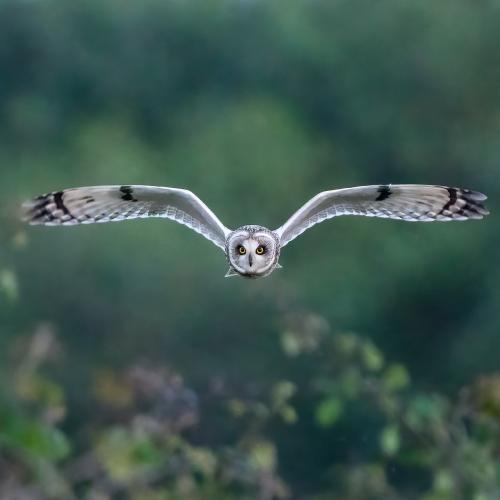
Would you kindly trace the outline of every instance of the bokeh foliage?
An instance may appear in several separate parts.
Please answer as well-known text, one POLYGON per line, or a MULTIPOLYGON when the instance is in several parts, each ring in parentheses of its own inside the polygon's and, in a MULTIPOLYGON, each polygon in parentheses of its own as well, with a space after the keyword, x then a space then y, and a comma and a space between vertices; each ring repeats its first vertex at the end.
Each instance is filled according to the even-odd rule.
POLYGON ((495 215, 500 186, 500 36, 500 5, 497 1, 447 0, 443 1, 169 0, 8 1, 0 3, 0 236, 0 497, 11 498, 298 498, 491 499, 499 495, 499 294, 498 237, 495 215), (336 187, 384 182, 414 182, 459 185, 487 192, 493 216, 481 222, 458 224, 411 224, 344 217, 312 229, 282 252, 283 270, 256 282, 223 278, 226 264, 219 250, 184 228, 159 220, 60 229, 27 229, 19 222, 18 207, 23 198, 70 186, 110 183, 171 185, 191 188, 231 227, 253 222, 276 228, 298 205, 319 191, 336 187))

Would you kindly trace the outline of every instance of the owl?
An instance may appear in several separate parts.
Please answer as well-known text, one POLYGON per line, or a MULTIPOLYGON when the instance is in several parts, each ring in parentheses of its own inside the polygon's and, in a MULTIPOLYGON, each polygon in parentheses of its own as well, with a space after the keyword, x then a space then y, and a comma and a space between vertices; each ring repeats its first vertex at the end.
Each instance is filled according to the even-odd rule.
POLYGON ((281 249, 309 228, 325 220, 341 215, 356 215, 415 221, 444 221, 481 219, 489 213, 483 203, 487 196, 475 191, 442 186, 408 184, 404 185, 373 185, 332 190, 319 193, 302 206, 281 226, 274 230, 258 225, 246 225, 233 230, 227 228, 209 208, 193 193, 184 189, 136 185, 81 187, 45 194, 23 205, 25 218, 30 224, 54 226, 100 223, 138 218, 160 217, 170 219, 187 226, 211 241, 223 250, 229 263, 229 269, 225 276, 239 275, 248 278, 266 277, 280 267, 279 260, 281 249))

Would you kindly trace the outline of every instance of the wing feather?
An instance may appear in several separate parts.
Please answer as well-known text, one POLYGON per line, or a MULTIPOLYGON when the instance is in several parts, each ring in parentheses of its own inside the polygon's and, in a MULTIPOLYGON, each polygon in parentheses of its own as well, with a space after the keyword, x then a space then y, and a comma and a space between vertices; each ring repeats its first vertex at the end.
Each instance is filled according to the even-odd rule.
POLYGON ((343 215, 357 215, 405 220, 406 221, 442 221, 480 219, 489 214, 482 202, 487 198, 484 194, 471 190, 441 186, 427 185, 371 185, 322 192, 311 199, 289 218, 287 222, 275 231, 280 236, 281 246, 284 246, 312 226, 324 220, 343 215))
POLYGON ((188 190, 165 187, 143 186, 120 186, 116 185, 73 188, 46 194, 27 202, 23 206, 25 220, 34 225, 71 225, 97 223, 154 217, 167 218, 187 226, 208 239, 224 250, 226 237, 230 231, 200 199, 188 190))

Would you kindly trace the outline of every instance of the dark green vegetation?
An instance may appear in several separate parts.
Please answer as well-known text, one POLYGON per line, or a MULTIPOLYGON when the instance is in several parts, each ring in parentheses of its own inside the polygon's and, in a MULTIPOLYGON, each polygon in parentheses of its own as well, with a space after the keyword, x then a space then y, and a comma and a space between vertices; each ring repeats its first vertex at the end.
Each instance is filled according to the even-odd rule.
POLYGON ((0 497, 31 499, 251 499, 255 498, 485 500, 497 498, 500 490, 500 235, 496 218, 500 188, 500 3, 486 0, 362 1, 96 0, 85 2, 40 1, 3 1, 0 6, 0 497), (69 228, 25 228, 16 217, 21 200, 43 192, 79 185, 139 183, 187 187, 197 193, 229 227, 255 223, 274 228, 317 191, 352 185, 395 182, 456 185, 487 192, 492 216, 480 222, 419 224, 346 217, 317 226, 282 251, 284 269, 263 280, 223 279, 227 266, 221 251, 201 237, 174 223, 158 220, 69 228))

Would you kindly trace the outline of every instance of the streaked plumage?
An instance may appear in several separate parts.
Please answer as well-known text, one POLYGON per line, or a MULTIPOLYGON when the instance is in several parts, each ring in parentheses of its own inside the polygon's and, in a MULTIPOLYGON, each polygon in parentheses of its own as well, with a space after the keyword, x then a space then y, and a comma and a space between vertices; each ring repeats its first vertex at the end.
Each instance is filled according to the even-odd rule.
POLYGON ((228 275, 238 274, 247 277, 268 276, 277 266, 281 248, 314 225, 330 218, 343 215, 358 215, 414 221, 441 221, 481 219, 489 213, 483 203, 486 198, 485 194, 465 189, 426 185, 372 185, 321 192, 306 203, 281 226, 273 231, 261 226, 243 226, 233 231, 227 228, 203 202, 190 191, 176 188, 145 186, 103 186, 74 188, 43 195, 23 205, 26 220, 31 224, 56 225, 70 225, 109 222, 138 218, 157 217, 167 218, 185 225, 207 238, 224 251, 230 264, 228 275))

